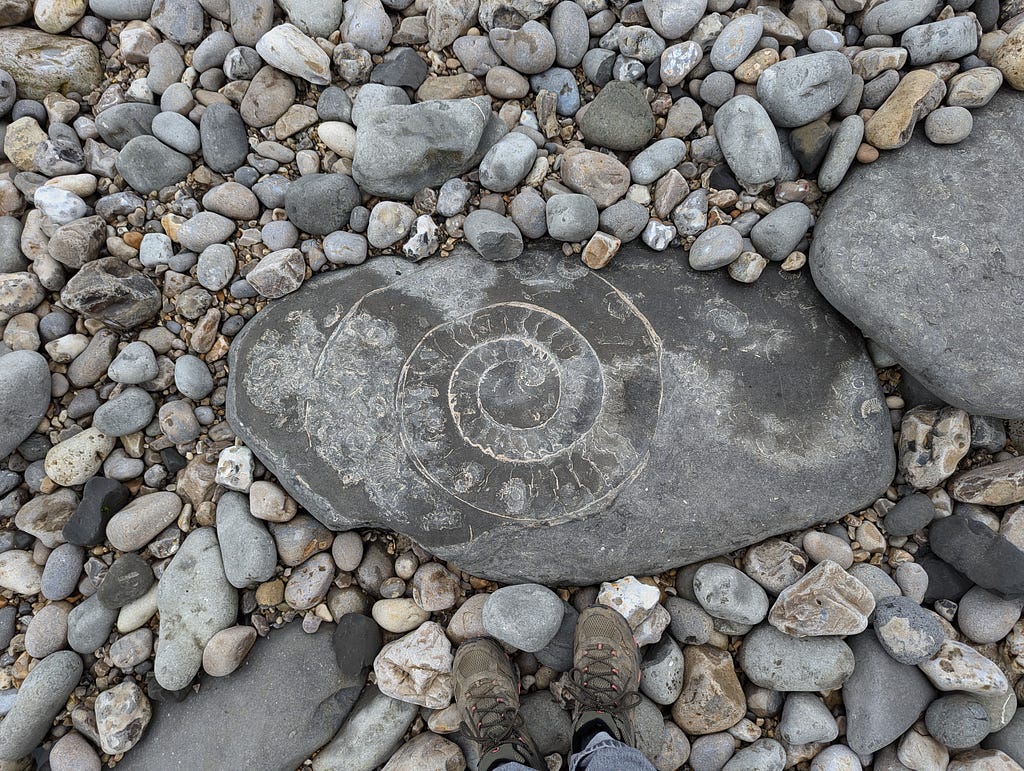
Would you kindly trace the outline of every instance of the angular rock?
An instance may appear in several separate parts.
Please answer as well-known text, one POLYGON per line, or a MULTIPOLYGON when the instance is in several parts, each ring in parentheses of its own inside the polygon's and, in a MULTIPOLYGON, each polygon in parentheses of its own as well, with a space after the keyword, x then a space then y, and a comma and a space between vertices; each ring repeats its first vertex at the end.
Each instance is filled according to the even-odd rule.
POLYGON ((492 113, 488 96, 469 99, 440 100, 414 104, 376 108, 360 118, 352 167, 353 177, 362 190, 374 195, 409 200, 424 187, 435 187, 475 166, 490 148, 506 131, 504 123, 492 113))
POLYGON ((85 39, 53 35, 29 28, 10 27, 0 30, 0 68, 10 74, 16 82, 18 97, 41 101, 49 94, 74 92, 86 96, 99 85, 103 77, 98 50, 95 45, 85 39))
POLYGON ((920 136, 881 163, 858 165, 828 202, 817 223, 809 260, 815 283, 832 304, 940 398, 973 414, 1024 418, 1024 349, 1008 336, 990 331, 1015 328, 1021 321, 1014 302, 1024 293, 1024 278, 1015 233, 1019 226, 1018 211, 993 203, 1014 198, 1024 171, 1024 137, 1006 127, 1024 122, 1024 95, 1005 93, 974 113, 975 129, 970 137, 952 148, 936 147, 920 136), (898 209, 887 209, 892 200, 902 201, 898 209))
POLYGON ((325 624, 314 634, 306 634, 298 622, 276 629, 254 645, 242 666, 227 679, 201 675, 201 689, 183 701, 169 700, 159 705, 144 737, 120 764, 127 771, 148 771, 157 767, 169 771, 189 771, 198 768, 297 768, 338 730, 364 685, 344 687, 332 649, 333 625, 325 624))
POLYGON ((894 466, 888 414, 861 342, 799 275, 768 272, 752 287, 738 287, 726 275, 694 273, 679 261, 658 260, 639 247, 622 254, 600 276, 550 246, 537 246, 530 255, 499 268, 463 250, 444 260, 412 264, 384 257, 311 282, 246 325, 232 345, 228 407, 230 424, 301 504, 337 530, 380 523, 406 533, 442 558, 479 575, 545 583, 586 583, 632 573, 649 574, 856 510, 874 500, 891 481, 894 466), (463 391, 485 398, 491 419, 462 405, 463 391), (699 424, 707 428, 697 443, 680 442, 682 426, 699 424), (622 394, 630 394, 627 413, 614 409, 622 394), (430 331, 394 320, 421 318, 430 331), (376 438, 372 445, 354 441, 367 429, 376 438), (776 469, 783 457, 789 470, 783 480, 776 469), (360 313, 334 315, 357 303, 360 313))
POLYGON ((61 292, 61 300, 69 308, 89 318, 100 320, 116 328, 129 329, 139 326, 160 311, 162 303, 160 291, 148 277, 130 267, 118 257, 106 257, 87 263, 67 284, 61 292))
POLYGON ((983 523, 961 512, 933 522, 929 533, 931 550, 939 557, 978 585, 1004 596, 1024 596, 1024 552, 1004 536, 992 530, 983 523))
POLYGON ((970 450, 971 429, 969 415, 961 409, 949 407, 936 410, 923 407, 916 407, 903 414, 898 451, 899 466, 907 482, 917 488, 927 490, 939 485, 955 471, 958 463, 970 450))
POLYGON ((745 713, 745 698, 734 668, 732 657, 729 653, 708 645, 688 646, 684 649, 683 683, 682 692, 672 708, 672 719, 688 734, 704 735, 726 730, 737 723, 745 713))
POLYGON ((825 560, 804 576, 781 592, 768 617, 769 622, 781 631, 794 636, 839 636, 857 634, 866 629, 869 617, 875 607, 875 600, 866 586, 832 560, 825 560))
POLYGON ((1005 506, 1024 501, 1024 455, 991 464, 976 467, 957 475, 950 486, 949 492, 956 500, 968 503, 991 506, 1005 506))
POLYGON ((945 83, 930 70, 914 70, 902 79, 885 101, 865 123, 865 137, 867 142, 879 149, 890 150, 902 147, 910 141, 917 123, 940 104, 946 92, 945 83))
POLYGON ((121 683, 99 694, 95 703, 97 730, 102 751, 112 755, 126 752, 136 745, 150 722, 152 711, 149 700, 141 688, 133 680, 126 680, 121 683))
POLYGON ((414 631, 384 646, 374 661, 374 670, 378 687, 381 692, 393 698, 434 709, 442 709, 450 704, 453 697, 452 665, 453 661, 451 645, 442 628, 435 622, 427 621, 414 631))

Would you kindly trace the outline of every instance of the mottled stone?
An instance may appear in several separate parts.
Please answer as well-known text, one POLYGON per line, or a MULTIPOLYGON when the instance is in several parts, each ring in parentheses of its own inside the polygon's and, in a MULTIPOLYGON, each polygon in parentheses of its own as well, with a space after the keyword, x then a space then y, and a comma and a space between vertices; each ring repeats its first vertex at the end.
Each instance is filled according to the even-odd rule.
POLYGON ((867 627, 868 617, 875 608, 875 600, 867 587, 834 562, 827 560, 816 565, 814 569, 781 592, 768 617, 769 622, 781 631, 794 636, 829 636, 858 634, 867 627))
POLYGON ((672 719, 688 734, 704 735, 722 731, 734 725, 743 717, 745 710, 745 698, 734 668, 732 657, 729 653, 708 645, 686 647, 684 651, 683 690, 672 708, 672 719))
POLYGON ((936 147, 920 136, 882 162, 856 167, 829 201, 818 220, 809 260, 815 283, 837 309, 855 323, 936 396, 973 414, 1007 417, 1024 417, 1024 349, 1004 335, 992 335, 992 329, 1011 329, 1020 322, 1015 300, 1024 292, 1024 275, 1014 233, 1019 226, 1017 210, 997 203, 1014 199, 1024 168, 1024 153, 1009 148, 1024 148, 1020 134, 1006 127, 1024 122, 1024 96, 1005 92, 974 114, 975 129, 969 138, 953 147, 936 147), (896 210, 889 207, 893 199, 902 202, 896 210))
POLYGON ((827 309, 802 276, 769 272, 751 288, 741 288, 725 275, 692 273, 681 261, 655 260, 642 248, 621 255, 598 277, 577 261, 545 246, 500 268, 461 251, 442 261, 411 264, 383 257, 317 280, 248 323, 232 346, 228 411, 230 424, 300 503, 333 527, 345 530, 378 522, 407 533, 435 554, 481 576, 578 584, 635 572, 642 576, 855 510, 872 502, 890 482, 894 465, 888 419, 872 368, 857 337, 827 309), (488 401, 506 429, 476 422, 457 402, 466 377, 488 401), (558 484, 578 451, 602 468, 592 487, 558 484), (562 434, 551 433, 564 414, 550 395, 564 366, 575 376, 561 381, 561 405, 576 404, 562 434), (362 312, 319 325, 327 307, 349 308, 358 301, 362 312), (398 310, 430 321, 431 332, 392 322, 398 310), (679 425, 705 425, 699 443, 679 442, 679 425), (541 307, 523 305, 524 286, 545 287, 541 307), (627 421, 612 406, 624 391, 631 394, 627 421), (527 391, 500 385, 527 376, 538 386, 527 391), (371 428, 378 441, 370 446, 348 440, 371 428), (778 479, 779 457, 786 457, 793 486, 778 479), (501 466, 513 475, 498 485, 486 470, 501 466), (610 290, 616 322, 605 319, 610 290), (643 527, 633 527, 638 510, 647 512, 643 527), (494 356, 505 363, 492 370, 483 363, 494 356), (339 388, 352 395, 337 409, 339 388), (356 468, 382 471, 353 477, 356 468), (713 480, 714 494, 698 495, 713 480))
POLYGON ((48 94, 76 92, 86 96, 100 84, 103 76, 97 48, 90 42, 81 38, 53 35, 29 28, 9 27, 0 30, 0 68, 10 74, 16 82, 18 97, 42 101, 48 94))

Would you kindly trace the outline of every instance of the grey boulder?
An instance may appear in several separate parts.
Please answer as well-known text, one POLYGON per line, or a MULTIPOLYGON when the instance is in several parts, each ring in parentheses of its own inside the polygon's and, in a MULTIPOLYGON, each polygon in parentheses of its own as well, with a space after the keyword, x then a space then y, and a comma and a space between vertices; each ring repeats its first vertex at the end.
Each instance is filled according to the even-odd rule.
POLYGON ((1024 171, 1024 134, 1013 128, 1024 123, 1024 95, 1004 91, 986 107, 974 112, 975 129, 965 141, 950 147, 934 146, 918 133, 906 146, 889 154, 883 163, 856 166, 828 201, 816 225, 809 261, 814 281, 830 303, 896 359, 900 365, 938 397, 973 414, 1010 418, 1024 418, 1024 347, 1010 330, 1018 329, 1024 316, 1019 299, 1024 295, 1024 255, 1020 248, 1020 209, 1008 202, 1015 200, 1024 171))
POLYGON ((154 717, 141 741, 119 764, 127 771, 146 771, 157 768, 172 771, 238 768, 297 768, 338 730, 363 687, 344 687, 332 645, 333 624, 324 624, 316 633, 306 634, 298 622, 271 631, 265 639, 258 640, 240 667, 229 677, 202 676, 200 691, 179 702, 169 700, 154 706, 154 717))
POLYGON ((362 190, 373 195, 408 200, 425 187, 437 187, 449 179, 459 176, 477 164, 494 143, 506 133, 505 125, 491 110, 489 97, 482 96, 469 99, 437 100, 410 105, 395 105, 371 110, 360 118, 352 167, 353 177, 362 190))
POLYGON ((385 526, 408 534, 435 554, 475 574, 508 581, 576 584, 661 571, 857 510, 875 499, 890 483, 895 467, 888 414, 861 340, 801 276, 769 269, 754 286, 740 286, 723 274, 697 272, 632 245, 599 277, 550 242, 535 245, 520 259, 497 267, 461 248, 448 258, 413 264, 385 256, 309 283, 251 320, 232 344, 227 412, 230 425, 303 506, 333 529, 385 526), (705 427, 698 438, 687 427, 705 427))
POLYGON ((837 106, 847 94, 852 76, 852 67, 848 57, 837 51, 822 51, 779 62, 767 68, 757 80, 757 95, 775 124, 782 127, 797 127, 812 122, 837 106))

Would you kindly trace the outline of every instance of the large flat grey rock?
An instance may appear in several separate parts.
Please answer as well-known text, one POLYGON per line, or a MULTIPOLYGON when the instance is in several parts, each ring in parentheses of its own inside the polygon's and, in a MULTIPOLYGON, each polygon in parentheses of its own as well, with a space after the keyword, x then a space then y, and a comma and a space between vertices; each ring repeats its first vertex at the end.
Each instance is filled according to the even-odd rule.
POLYGON ((1024 418, 1024 349, 1018 333, 1024 320, 1024 250, 1021 245, 1020 183, 1024 176, 1024 95, 1003 91, 984 109, 974 111, 974 130, 966 140, 955 146, 933 146, 920 130, 906 147, 886 155, 882 162, 856 166, 828 202, 815 228, 809 262, 816 285, 836 308, 892 354, 900 364, 939 397, 974 414, 1024 418))
POLYGON ((690 563, 780 533, 838 517, 867 505, 888 486, 895 468, 888 414, 860 335, 826 304, 807 278, 770 269, 754 286, 740 285, 723 273, 693 272, 680 257, 628 246, 601 274, 591 271, 550 244, 537 244, 516 262, 487 263, 466 250, 417 265, 385 256, 313 281, 259 313, 232 343, 228 408, 229 423, 305 508, 331 527, 385 526, 408 534, 430 550, 475 574, 508 581, 586 583, 690 563))
POLYGON ((332 641, 334 624, 325 624, 314 634, 305 634, 297 621, 258 640, 239 669, 224 678, 202 676, 199 691, 182 701, 154 704, 154 716, 141 741, 118 766, 126 771, 252 771, 257 768, 272 771, 292 771, 333 736, 358 698, 362 685, 343 688, 332 641))

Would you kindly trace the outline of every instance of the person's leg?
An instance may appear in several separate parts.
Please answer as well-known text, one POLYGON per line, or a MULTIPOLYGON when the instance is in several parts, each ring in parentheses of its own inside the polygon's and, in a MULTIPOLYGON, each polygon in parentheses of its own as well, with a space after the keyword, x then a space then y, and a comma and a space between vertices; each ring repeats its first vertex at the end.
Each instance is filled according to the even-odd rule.
POLYGON ((546 767, 533 741, 526 732, 519 711, 519 683, 507 655, 497 642, 487 639, 478 639, 462 644, 456 653, 453 665, 453 674, 456 703, 461 714, 465 733, 480 746, 479 771, 543 771, 546 767))
POLYGON ((639 750, 613 738, 603 731, 595 735, 580 752, 570 755, 569 764, 569 771, 654 771, 654 767, 644 754, 639 750))
POLYGON ((654 767, 636 747, 636 732, 633 720, 634 709, 639 702, 640 654, 628 624, 623 616, 611 608, 598 606, 585 610, 579 617, 574 637, 574 666, 566 689, 573 700, 573 737, 569 771, 654 771, 654 767))

